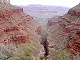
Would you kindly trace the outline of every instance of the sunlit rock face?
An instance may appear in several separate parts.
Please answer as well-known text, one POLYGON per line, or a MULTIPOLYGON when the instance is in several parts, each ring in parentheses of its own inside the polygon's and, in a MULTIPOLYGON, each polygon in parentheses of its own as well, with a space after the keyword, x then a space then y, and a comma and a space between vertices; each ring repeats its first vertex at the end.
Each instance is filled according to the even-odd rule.
POLYGON ((0 43, 6 45, 12 45, 18 47, 20 45, 25 43, 30 45, 32 50, 32 53, 34 57, 37 57, 42 47, 42 44, 41 46, 39 39, 40 41, 41 36, 39 35, 41 32, 40 26, 39 23, 34 20, 33 19, 32 17, 23 12, 23 9, 21 8, 16 7, 10 4, 3 4, 5 5, 0 5, 1 9, 0 7, 0 43))
POLYGON ((66 54, 69 54, 70 55, 70 59, 77 59, 75 60, 79 59, 80 48, 79 44, 80 46, 80 41, 79 43, 80 39, 80 4, 78 4, 78 5, 68 10, 70 11, 66 12, 68 13, 58 18, 51 20, 53 21, 48 22, 47 26, 49 26, 48 33, 48 37, 47 37, 50 44, 49 43, 50 47, 50 52, 49 56, 52 60, 56 54, 62 50, 63 51, 66 49, 67 52, 70 52, 66 54), (54 22, 54 20, 57 20, 59 22, 54 22), (50 22, 51 24, 52 25, 49 24, 50 22), (53 24, 54 23, 56 24, 53 24))

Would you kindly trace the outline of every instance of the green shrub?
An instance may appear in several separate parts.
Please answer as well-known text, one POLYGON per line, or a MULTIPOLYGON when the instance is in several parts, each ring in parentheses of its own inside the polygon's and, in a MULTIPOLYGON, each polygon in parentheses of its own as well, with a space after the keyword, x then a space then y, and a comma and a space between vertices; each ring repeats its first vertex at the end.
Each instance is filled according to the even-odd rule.
POLYGON ((7 60, 32 60, 31 48, 28 46, 30 45, 24 44, 21 45, 20 44, 14 53, 14 55, 7 60))
POLYGON ((60 50, 62 51, 59 51, 57 55, 56 55, 51 59, 56 60, 70 60, 70 56, 69 53, 68 53, 64 50, 60 50))

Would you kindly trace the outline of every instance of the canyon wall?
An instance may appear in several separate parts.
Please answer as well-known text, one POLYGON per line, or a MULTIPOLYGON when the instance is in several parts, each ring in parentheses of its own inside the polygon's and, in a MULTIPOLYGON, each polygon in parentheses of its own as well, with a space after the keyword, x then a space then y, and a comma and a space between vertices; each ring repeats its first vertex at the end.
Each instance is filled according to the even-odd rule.
POLYGON ((73 59, 71 60, 77 59, 75 60, 79 59, 80 45, 80 41, 79 43, 80 39, 80 4, 78 4, 78 5, 68 10, 70 11, 66 12, 68 13, 55 19, 53 18, 48 21, 47 26, 49 28, 48 31, 48 37, 47 38, 50 44, 49 43, 50 47, 49 45, 50 49, 49 47, 50 51, 49 54, 49 58, 54 59, 58 59, 59 58, 60 59, 60 56, 63 57, 60 55, 58 54, 61 53, 62 54, 63 52, 65 57, 66 56, 65 58, 62 58, 61 60, 63 59, 64 60, 66 58, 66 59, 69 60, 70 58, 70 60, 73 59), (69 57, 69 59, 67 59, 66 57, 69 57), (65 55, 64 51, 65 52, 67 53, 65 55))

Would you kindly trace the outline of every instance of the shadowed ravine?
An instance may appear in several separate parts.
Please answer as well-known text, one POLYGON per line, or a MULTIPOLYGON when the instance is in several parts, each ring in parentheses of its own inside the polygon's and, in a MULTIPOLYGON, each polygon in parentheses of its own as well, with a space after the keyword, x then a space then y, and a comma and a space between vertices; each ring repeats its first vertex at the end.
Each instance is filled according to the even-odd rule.
POLYGON ((41 23, 41 27, 42 31, 41 35, 42 37, 42 43, 44 50, 44 59, 46 60, 48 57, 49 53, 49 49, 48 45, 49 45, 47 38, 47 29, 46 24, 44 19, 41 23))

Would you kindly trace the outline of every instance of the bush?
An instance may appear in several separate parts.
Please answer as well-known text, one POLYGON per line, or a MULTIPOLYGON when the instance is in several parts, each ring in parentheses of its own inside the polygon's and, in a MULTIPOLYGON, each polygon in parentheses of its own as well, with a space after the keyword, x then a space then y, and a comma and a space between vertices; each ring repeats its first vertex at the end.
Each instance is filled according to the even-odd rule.
POLYGON ((7 60, 32 60, 31 48, 28 46, 30 45, 24 44, 21 45, 20 44, 14 53, 14 55, 7 60))

